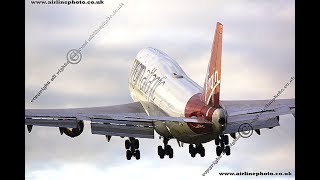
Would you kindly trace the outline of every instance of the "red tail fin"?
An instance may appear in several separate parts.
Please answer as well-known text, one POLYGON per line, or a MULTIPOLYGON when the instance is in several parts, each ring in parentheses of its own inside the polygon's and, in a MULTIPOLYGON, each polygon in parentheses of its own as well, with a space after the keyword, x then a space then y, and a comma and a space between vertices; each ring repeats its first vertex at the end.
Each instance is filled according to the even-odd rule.
POLYGON ((207 73, 206 77, 202 94, 202 99, 207 105, 211 105, 215 107, 220 107, 220 92, 221 70, 221 65, 222 45, 222 41, 223 25, 217 21, 215 34, 214 38, 211 53, 211 57, 208 66, 207 73))

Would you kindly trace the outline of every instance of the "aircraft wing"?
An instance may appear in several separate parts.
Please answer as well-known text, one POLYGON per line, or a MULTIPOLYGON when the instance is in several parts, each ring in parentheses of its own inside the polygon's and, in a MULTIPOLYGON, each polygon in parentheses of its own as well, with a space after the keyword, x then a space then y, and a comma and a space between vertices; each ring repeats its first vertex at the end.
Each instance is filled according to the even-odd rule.
POLYGON ((224 134, 234 133, 244 131, 251 130, 255 130, 265 128, 271 128, 279 125, 279 115, 292 114, 295 116, 295 99, 281 99, 277 100, 249 100, 227 101, 221 101, 222 107, 226 110, 227 114, 227 125, 225 131, 224 129, 224 134), (249 126, 240 126, 245 124, 249 126))
MULTIPOLYGON (((97 134, 109 136, 134 137, 139 138, 154 138, 154 122, 157 121, 181 122, 206 123, 210 123, 212 122, 202 119, 178 117, 148 116, 140 102, 132 103, 114 106, 93 107, 85 108, 55 109, 26 109, 25 114, 25 125, 27 125, 28 131, 31 132, 32 126, 38 126, 59 127, 61 134, 66 133, 66 128, 73 128, 77 129, 82 128, 82 130, 73 132, 82 132, 83 128, 83 120, 91 121, 91 128, 92 134, 97 134), (80 126, 82 121, 82 127, 80 126)), ((72 137, 78 136, 82 133, 75 135, 69 135, 72 137)), ((145 101, 143 105, 147 105, 145 101)))

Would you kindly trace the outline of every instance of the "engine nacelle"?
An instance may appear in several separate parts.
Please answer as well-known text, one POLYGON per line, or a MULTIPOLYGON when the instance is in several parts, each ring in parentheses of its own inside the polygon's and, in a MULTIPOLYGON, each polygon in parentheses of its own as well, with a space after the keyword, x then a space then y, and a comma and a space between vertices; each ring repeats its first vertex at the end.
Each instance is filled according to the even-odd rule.
POLYGON ((227 120, 226 114, 224 110, 225 109, 219 108, 215 110, 212 115, 212 119, 213 127, 214 129, 218 129, 222 131, 226 128, 227 120))
POLYGON ((78 127, 76 128, 63 128, 61 127, 59 128, 62 135, 63 133, 66 134, 68 136, 73 138, 79 136, 83 131, 84 127, 84 123, 83 121, 79 121, 78 123, 78 127))

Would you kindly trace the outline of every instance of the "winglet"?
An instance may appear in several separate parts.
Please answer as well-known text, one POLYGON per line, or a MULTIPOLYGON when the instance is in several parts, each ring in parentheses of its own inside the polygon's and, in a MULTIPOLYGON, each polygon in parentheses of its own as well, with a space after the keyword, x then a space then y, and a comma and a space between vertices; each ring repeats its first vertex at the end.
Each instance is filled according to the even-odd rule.
POLYGON ((222 40, 223 26, 219 21, 218 23, 217 21, 215 34, 211 51, 211 55, 210 60, 208 66, 206 77, 202 94, 202 100, 208 105, 210 105, 214 107, 220 107, 220 93, 221 71, 221 67, 222 45, 222 40))

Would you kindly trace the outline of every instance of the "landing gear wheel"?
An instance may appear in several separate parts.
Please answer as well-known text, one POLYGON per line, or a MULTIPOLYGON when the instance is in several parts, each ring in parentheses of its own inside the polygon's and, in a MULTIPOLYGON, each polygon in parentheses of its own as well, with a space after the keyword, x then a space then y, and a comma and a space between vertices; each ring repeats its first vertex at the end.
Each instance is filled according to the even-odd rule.
POLYGON ((170 145, 166 145, 168 146, 165 146, 164 150, 165 148, 165 154, 168 155, 170 154, 170 147, 172 149, 170 145))
POLYGON ((219 156, 221 155, 222 151, 221 147, 219 146, 217 146, 216 149, 216 155, 219 156))
POLYGON ((140 158, 140 151, 138 150, 136 150, 135 156, 138 161, 140 158))
POLYGON ((139 140, 137 139, 135 139, 134 144, 135 149, 139 149, 139 140))
POLYGON ((158 154, 161 159, 163 159, 165 154, 164 150, 163 150, 162 146, 158 146, 158 154))
POLYGON ((203 157, 205 156, 205 150, 203 146, 200 150, 200 156, 203 157))
POLYGON ((169 145, 167 146, 168 150, 168 154, 170 159, 173 158, 173 150, 171 146, 169 145))
POLYGON ((161 146, 158 146, 158 153, 159 157, 162 153, 161 154, 162 148, 161 146))
POLYGON ((195 150, 193 150, 194 148, 192 144, 189 144, 189 154, 193 154, 191 153, 195 150))
POLYGON ((131 144, 129 140, 126 140, 125 143, 125 148, 128 149, 130 148, 131 144))
POLYGON ((230 154, 230 146, 226 146, 225 149, 226 155, 229 156, 230 154))
POLYGON ((194 144, 190 144, 189 147, 189 152, 192 158, 193 157, 194 158, 196 154, 196 150, 193 145, 194 144))
POLYGON ((218 146, 220 142, 220 140, 218 136, 215 140, 215 145, 217 145, 218 146))
POLYGON ((201 157, 204 157, 205 155, 205 150, 202 144, 200 144, 196 145, 196 149, 195 147, 196 153, 199 153, 201 157))
POLYGON ((228 135, 224 135, 223 137, 223 141, 225 145, 228 145, 229 144, 229 140, 228 135))
POLYGON ((130 150, 127 150, 126 152, 126 156, 127 160, 130 160, 132 156, 132 154, 130 150))

